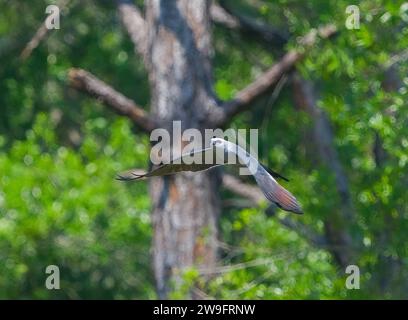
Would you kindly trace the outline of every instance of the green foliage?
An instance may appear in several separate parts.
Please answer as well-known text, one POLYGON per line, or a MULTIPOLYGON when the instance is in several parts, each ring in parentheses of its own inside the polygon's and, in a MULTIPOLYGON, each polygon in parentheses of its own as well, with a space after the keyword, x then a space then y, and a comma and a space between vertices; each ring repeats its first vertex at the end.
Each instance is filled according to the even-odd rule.
POLYGON ((270 218, 254 209, 246 209, 236 212, 232 212, 230 218, 223 220, 222 227, 223 232, 227 237, 225 241, 234 245, 227 249, 222 260, 227 267, 220 271, 221 275, 215 278, 210 284, 209 292, 218 298, 227 299, 308 299, 337 298, 345 296, 345 288, 341 278, 332 263, 330 256, 326 251, 315 249, 297 234, 284 228, 275 220, 270 218))
POLYGON ((128 186, 114 180, 115 173, 126 167, 139 166, 145 164, 146 140, 139 141, 132 135, 127 120, 117 120, 109 124, 102 118, 95 118, 85 123, 83 144, 78 151, 57 144, 53 124, 44 114, 40 114, 24 141, 16 141, 7 152, 0 152, 0 171, 2 175, 0 182, 0 258, 2 262, 0 269, 0 298, 155 298, 149 265, 149 249, 151 236, 148 198, 144 184, 128 186), (53 291, 45 289, 45 267, 53 263, 61 268, 61 290, 53 291), (101 139, 99 133, 108 129, 109 134, 106 139, 101 139))
MULTIPOLYGON (((135 56, 132 44, 120 24, 114 6, 109 2, 75 0, 63 13, 60 30, 51 32, 27 60, 22 62, 17 57, 45 16, 44 8, 50 1, 0 1, 0 192, 0 298, 155 298, 150 254, 151 240, 150 202, 145 182, 125 185, 114 180, 115 174, 123 169, 147 166, 148 139, 134 132, 127 120, 120 119, 94 100, 67 88, 67 70, 72 67, 85 68, 142 105, 148 105, 149 97, 148 82, 141 58, 135 56), (45 289, 45 267, 56 263, 61 269, 61 290, 51 291, 45 289)), ((303 77, 312 81, 319 92, 319 105, 326 113, 332 125, 336 148, 350 185, 357 222, 351 228, 352 235, 361 240, 359 254, 355 262, 361 269, 361 290, 345 290, 345 270, 340 270, 330 253, 330 248, 314 246, 300 235, 282 226, 276 217, 265 215, 264 208, 250 209, 225 208, 220 220, 222 248, 219 273, 206 285, 198 269, 188 270, 181 276, 185 281, 171 293, 173 298, 184 298, 195 285, 210 297, 229 299, 255 299, 406 298, 408 271, 408 176, 408 96, 407 59, 401 54, 408 46, 408 27, 401 14, 402 1, 358 0, 361 15, 360 30, 347 30, 344 24, 349 1, 249 0, 231 0, 226 3, 239 13, 268 23, 291 34, 291 39, 285 49, 296 47, 296 38, 323 24, 336 23, 340 33, 335 39, 319 41, 297 68, 303 77), (400 90, 386 91, 383 85, 388 64, 396 59, 395 68, 402 83, 400 90), (379 140, 383 153, 381 160, 375 158, 375 147, 379 140)), ((295 109, 290 86, 285 85, 277 100, 271 99, 272 92, 251 107, 251 111, 240 115, 230 126, 240 128, 260 128, 260 158, 270 167, 290 177, 290 188, 302 203, 306 215, 293 217, 320 234, 324 233, 324 219, 330 219, 339 209, 340 199, 332 172, 320 164, 310 142, 312 121, 305 113, 295 109)), ((218 26, 213 29, 215 90, 221 99, 229 99, 278 59, 282 51, 262 45, 255 39, 218 26)), ((225 192, 224 199, 233 197, 225 192)))

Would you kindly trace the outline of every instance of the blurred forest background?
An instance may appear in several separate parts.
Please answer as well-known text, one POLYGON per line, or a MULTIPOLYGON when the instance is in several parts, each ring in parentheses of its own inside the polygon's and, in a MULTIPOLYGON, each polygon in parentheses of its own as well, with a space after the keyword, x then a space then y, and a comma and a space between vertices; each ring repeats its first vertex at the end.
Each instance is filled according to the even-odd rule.
MULTIPOLYGON (((297 216, 277 210, 256 199, 255 191, 245 198, 235 186, 253 184, 252 179, 225 181, 221 189, 222 209, 219 219, 219 252, 216 272, 204 284, 203 275, 194 267, 184 271, 181 282, 168 293, 170 298, 186 298, 192 287, 197 286, 202 297, 228 299, 350 299, 408 298, 408 43, 408 3, 403 1, 371 0, 358 1, 230 0, 215 4, 221 11, 211 10, 212 54, 214 89, 220 99, 228 100, 280 60, 284 53, 299 47, 299 39, 313 29, 332 23, 338 29, 334 36, 317 40, 307 51, 305 57, 281 76, 278 82, 228 125, 233 128, 260 128, 260 161, 291 179, 285 185, 302 203, 305 215, 297 216), (349 263, 360 267, 360 290, 347 290, 345 268, 349 263), (352 4, 358 5, 360 12, 360 29, 346 29, 346 7, 352 4)), ((117 172, 134 167, 147 169, 150 140, 129 118, 118 115, 100 101, 76 90, 68 78, 71 68, 85 69, 148 110, 150 98, 149 83, 142 57, 134 52, 134 44, 123 26, 115 1, 65 1, 62 7, 60 30, 53 30, 24 58, 20 54, 46 18, 45 9, 53 1, 0 1, 0 298, 104 299, 157 299, 152 262, 152 234, 151 203, 147 182, 126 184, 113 180, 117 172), (47 290, 44 285, 46 265, 59 265, 61 274, 61 290, 47 290)), ((142 11, 144 1, 135 1, 142 11)))

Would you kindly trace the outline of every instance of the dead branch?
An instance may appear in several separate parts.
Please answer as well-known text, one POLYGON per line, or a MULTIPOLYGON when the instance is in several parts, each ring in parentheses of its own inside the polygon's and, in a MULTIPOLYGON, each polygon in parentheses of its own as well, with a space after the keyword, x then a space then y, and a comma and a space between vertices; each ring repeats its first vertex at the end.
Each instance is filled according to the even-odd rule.
POLYGON ((157 123, 150 116, 150 115, 134 102, 117 91, 85 70, 73 68, 69 70, 69 81, 71 86, 96 98, 119 114, 126 116, 132 120, 135 124, 146 132, 150 132, 157 127, 157 123))
POLYGON ((275 64, 268 70, 260 76, 252 83, 237 93, 233 99, 222 104, 223 111, 221 116, 216 112, 218 119, 214 119, 218 126, 223 126, 233 118, 237 114, 245 110, 259 97, 268 91, 272 87, 277 84, 280 78, 294 67, 296 63, 303 59, 306 53, 308 48, 312 47, 316 42, 319 36, 324 39, 333 36, 338 31, 334 25, 328 25, 316 30, 314 29, 305 36, 299 39, 298 43, 302 45, 302 50, 295 49, 288 52, 275 64))
POLYGON ((26 47, 23 50, 20 55, 21 60, 26 60, 31 54, 36 47, 38 47, 39 43, 44 39, 48 32, 48 30, 45 24, 44 22, 38 29, 31 40, 27 43, 26 47))
MULTIPOLYGON (((20 55, 20 59, 25 60, 27 59, 38 46, 43 39, 45 38, 48 33, 49 29, 46 26, 46 20, 44 20, 44 21, 38 29, 34 35, 22 51, 20 55)), ((61 9, 67 6, 69 2, 69 0, 62 0, 56 4, 61 9)))
POLYGON ((136 52, 145 57, 147 49, 147 25, 145 19, 140 11, 131 1, 127 0, 118 0, 118 8, 121 20, 127 31, 134 45, 136 52))
POLYGON ((223 25, 230 29, 238 29, 241 27, 238 19, 230 14, 223 8, 219 5, 215 3, 212 3, 210 9, 210 16, 213 22, 214 22, 218 24, 223 25))
POLYGON ((262 265, 270 265, 270 263, 273 263, 274 259, 272 258, 258 258, 260 259, 256 259, 246 262, 238 263, 233 265, 221 266, 211 269, 206 268, 202 268, 198 269, 198 271, 201 275, 212 274, 210 275, 228 273, 233 271, 245 269, 262 265))
POLYGON ((267 201, 261 191, 255 186, 249 185, 244 183, 237 178, 229 174, 223 174, 222 179, 223 186, 228 190, 238 195, 248 199, 255 205, 259 205, 267 201))

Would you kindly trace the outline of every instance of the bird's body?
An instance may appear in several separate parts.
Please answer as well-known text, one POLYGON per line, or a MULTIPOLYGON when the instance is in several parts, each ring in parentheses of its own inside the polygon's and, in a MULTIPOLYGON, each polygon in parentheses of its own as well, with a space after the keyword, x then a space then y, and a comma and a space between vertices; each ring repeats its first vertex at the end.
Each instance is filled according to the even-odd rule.
POLYGON ((303 213, 295 197, 275 180, 273 176, 288 180, 272 170, 267 170, 264 166, 260 164, 256 158, 238 145, 220 138, 211 138, 210 147, 187 154, 183 154, 182 156, 160 166, 145 174, 136 174, 131 170, 119 175, 118 179, 126 181, 139 179, 147 177, 167 175, 185 171, 192 171, 194 172, 206 170, 220 165, 231 164, 236 164, 247 167, 249 171, 254 177, 258 185, 267 199, 275 204, 282 209, 299 214, 303 213))

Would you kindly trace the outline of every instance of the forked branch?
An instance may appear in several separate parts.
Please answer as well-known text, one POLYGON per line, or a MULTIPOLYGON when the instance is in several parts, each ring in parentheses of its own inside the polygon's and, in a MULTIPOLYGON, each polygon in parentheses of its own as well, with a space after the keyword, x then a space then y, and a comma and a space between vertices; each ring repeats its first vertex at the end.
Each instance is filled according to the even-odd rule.
POLYGON ((233 99, 224 103, 222 106, 223 111, 221 117, 217 112, 217 119, 214 120, 218 126, 223 126, 227 123, 237 114, 248 109, 251 104, 258 98, 265 93, 272 87, 277 84, 280 78, 294 67, 305 56, 307 49, 313 46, 316 42, 319 36, 324 39, 333 36, 338 31, 334 25, 328 25, 316 30, 314 29, 298 41, 302 46, 302 50, 293 49, 287 53, 275 64, 268 70, 260 76, 252 83, 237 93, 233 99))
MULTIPOLYGON (((26 60, 38 46, 41 42, 47 35, 49 31, 49 30, 46 25, 46 20, 44 20, 40 27, 39 27, 34 35, 26 45, 22 51, 20 55, 21 60, 26 60)), ((61 0, 56 4, 58 8, 62 9, 63 8, 67 6, 69 2, 69 0, 61 0)))

